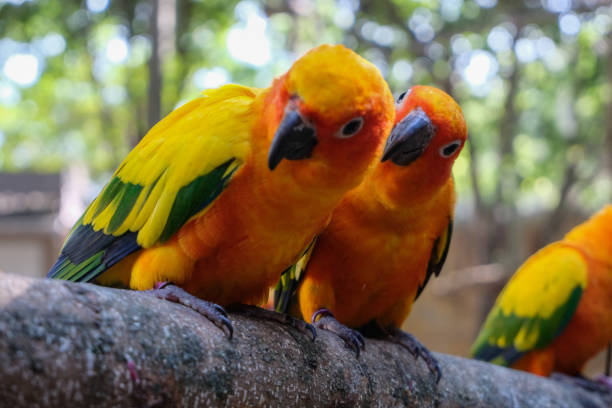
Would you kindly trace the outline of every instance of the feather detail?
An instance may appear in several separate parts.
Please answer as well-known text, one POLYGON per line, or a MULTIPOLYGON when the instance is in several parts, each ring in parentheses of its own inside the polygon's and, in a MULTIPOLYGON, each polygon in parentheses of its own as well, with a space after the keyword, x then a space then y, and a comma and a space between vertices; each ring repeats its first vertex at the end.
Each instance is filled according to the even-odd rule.
POLYGON ((302 253, 297 261, 283 272, 280 279, 275 288, 274 293, 274 307, 277 312, 282 313, 289 313, 289 309, 292 304, 298 305, 295 298, 298 287, 303 277, 313 251, 316 246, 317 237, 314 237, 313 239, 302 253))
POLYGON ((451 217, 449 217, 449 221, 447 226, 443 233, 438 237, 434 243, 429 261, 425 278, 422 284, 419 285, 415 298, 416 301, 428 283, 432 275, 439 276, 446 259, 450 245, 453 228, 453 221, 451 217))
POLYGON ((504 365, 510 365, 526 352, 545 347, 551 343, 568 324, 577 307, 587 283, 587 264, 581 252, 572 246, 562 243, 555 243, 544 248, 532 256, 515 274, 500 294, 481 331, 472 349, 472 354, 476 358, 494 362, 504 365))
POLYGON ((244 162, 249 152, 252 122, 252 103, 259 90, 237 85, 228 85, 217 89, 206 91, 203 96, 185 104, 171 113, 152 128, 142 140, 128 155, 100 194, 90 205, 69 236, 56 263, 49 272, 49 277, 88 282, 128 255, 142 248, 149 248, 157 243, 167 241, 193 216, 204 211, 219 196, 230 181, 233 174, 244 162))

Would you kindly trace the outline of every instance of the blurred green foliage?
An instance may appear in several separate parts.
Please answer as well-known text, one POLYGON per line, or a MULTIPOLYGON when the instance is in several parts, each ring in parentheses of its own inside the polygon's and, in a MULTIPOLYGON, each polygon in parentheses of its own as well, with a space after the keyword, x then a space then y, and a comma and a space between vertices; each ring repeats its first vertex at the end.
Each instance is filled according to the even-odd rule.
MULTIPOLYGON (((450 0, 428 1, 291 0, 287 1, 173 0, 128 1, 104 0, 0 0, 0 165, 3 170, 56 171, 73 162, 85 162, 95 178, 104 179, 148 128, 147 108, 152 102, 148 91, 152 49, 157 46, 162 77, 160 99, 162 116, 206 87, 232 82, 265 87, 275 76, 286 70, 297 56, 319 43, 344 43, 378 65, 396 95, 413 84, 435 84, 453 95, 463 107, 472 140, 455 165, 459 202, 459 217, 475 213, 487 220, 489 237, 506 234, 499 228, 510 225, 520 214, 547 212, 554 215, 569 207, 591 212, 609 202, 612 195, 612 55, 611 51, 612 9, 608 1, 588 0, 450 0)), ((491 260, 503 245, 493 243, 483 261, 491 260)))

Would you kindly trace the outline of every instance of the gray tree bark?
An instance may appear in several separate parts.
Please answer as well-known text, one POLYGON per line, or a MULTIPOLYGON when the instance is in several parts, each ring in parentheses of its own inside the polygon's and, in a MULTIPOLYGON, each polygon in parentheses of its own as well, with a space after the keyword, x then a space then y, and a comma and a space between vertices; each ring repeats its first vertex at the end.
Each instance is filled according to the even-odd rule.
POLYGON ((231 341, 209 321, 185 307, 135 292, 82 284, 27 278, 0 273, 0 405, 4 407, 138 407, 195 406, 230 407, 256 406, 313 407, 388 407, 403 406, 426 407, 611 407, 612 398, 520 372, 461 358, 437 354, 443 371, 442 381, 436 385, 425 365, 399 346, 387 342, 368 339, 365 351, 358 358, 334 335, 322 330, 314 342, 305 334, 272 322, 230 315, 236 333, 231 341))

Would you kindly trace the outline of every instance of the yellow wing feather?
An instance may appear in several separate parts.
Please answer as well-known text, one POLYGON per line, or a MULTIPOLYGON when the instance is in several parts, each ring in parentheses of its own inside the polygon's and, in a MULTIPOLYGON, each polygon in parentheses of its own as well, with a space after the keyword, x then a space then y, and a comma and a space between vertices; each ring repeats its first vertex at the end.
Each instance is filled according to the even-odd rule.
POLYGON ((520 317, 532 317, 549 318, 567 299, 573 290, 578 286, 584 289, 587 283, 587 266, 583 256, 573 247, 560 243, 547 246, 535 254, 520 268, 509 282, 499 298, 499 305, 505 315, 513 314, 520 317))
POLYGON ((512 364, 522 353, 547 346, 563 329, 572 318, 583 292, 587 285, 588 271, 588 264, 582 253, 572 245, 560 241, 549 245, 530 257, 517 271, 500 294, 472 348, 473 355, 478 358, 506 365, 512 364))
MULTIPOLYGON (((175 110, 153 127, 136 147, 127 156, 114 174, 121 182, 142 186, 133 206, 119 227, 112 234, 118 236, 128 231, 138 231, 137 241, 139 245, 146 248, 154 244, 161 235, 177 194, 181 188, 233 158, 234 162, 228 171, 233 170, 245 160, 249 150, 250 131, 253 123, 252 102, 261 90, 237 85, 227 85, 216 89, 204 91, 202 96, 191 101, 175 110)), ((95 231, 107 230, 123 195, 119 194, 109 203, 103 203, 101 194, 88 209, 82 222, 92 224, 95 231)))

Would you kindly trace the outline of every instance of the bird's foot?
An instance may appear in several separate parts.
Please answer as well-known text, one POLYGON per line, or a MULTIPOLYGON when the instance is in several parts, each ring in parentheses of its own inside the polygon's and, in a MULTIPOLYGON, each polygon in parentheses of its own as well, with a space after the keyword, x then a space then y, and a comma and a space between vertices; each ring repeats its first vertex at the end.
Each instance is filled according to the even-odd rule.
POLYGON ((181 304, 197 312, 205 317, 227 334, 230 340, 233 335, 233 327, 224 308, 215 303, 200 299, 190 294, 183 289, 169 282, 158 282, 152 290, 142 291, 157 298, 181 304))
POLYGON ((354 350, 356 354, 356 357, 359 357, 360 351, 365 349, 365 342, 362 334, 358 331, 350 328, 338 322, 329 309, 323 308, 314 312, 311 320, 316 328, 330 331, 334 333, 344 340, 346 346, 354 350))
POLYGON ((573 376, 557 372, 555 372, 550 375, 551 379, 567 384, 577 386, 592 392, 598 392, 604 394, 612 393, 612 380, 610 377, 602 376, 594 380, 589 379, 581 375, 573 376))
POLYGON ((312 336, 312 342, 316 339, 317 335, 316 330, 313 325, 309 324, 302 320, 294 318, 287 314, 273 311, 250 305, 242 304, 233 304, 228 308, 233 312, 256 318, 273 321, 293 327, 301 332, 312 336))
POLYGON ((436 384, 440 381, 442 374, 441 369, 437 360, 429 350, 419 341, 412 335, 394 327, 385 329, 387 336, 387 340, 398 344, 404 347, 413 355, 415 359, 422 358, 427 365, 430 371, 435 376, 436 384))
POLYGON ((612 392, 612 378, 611 376, 601 375, 594 380, 599 384, 601 384, 607 387, 608 387, 609 391, 612 392))

